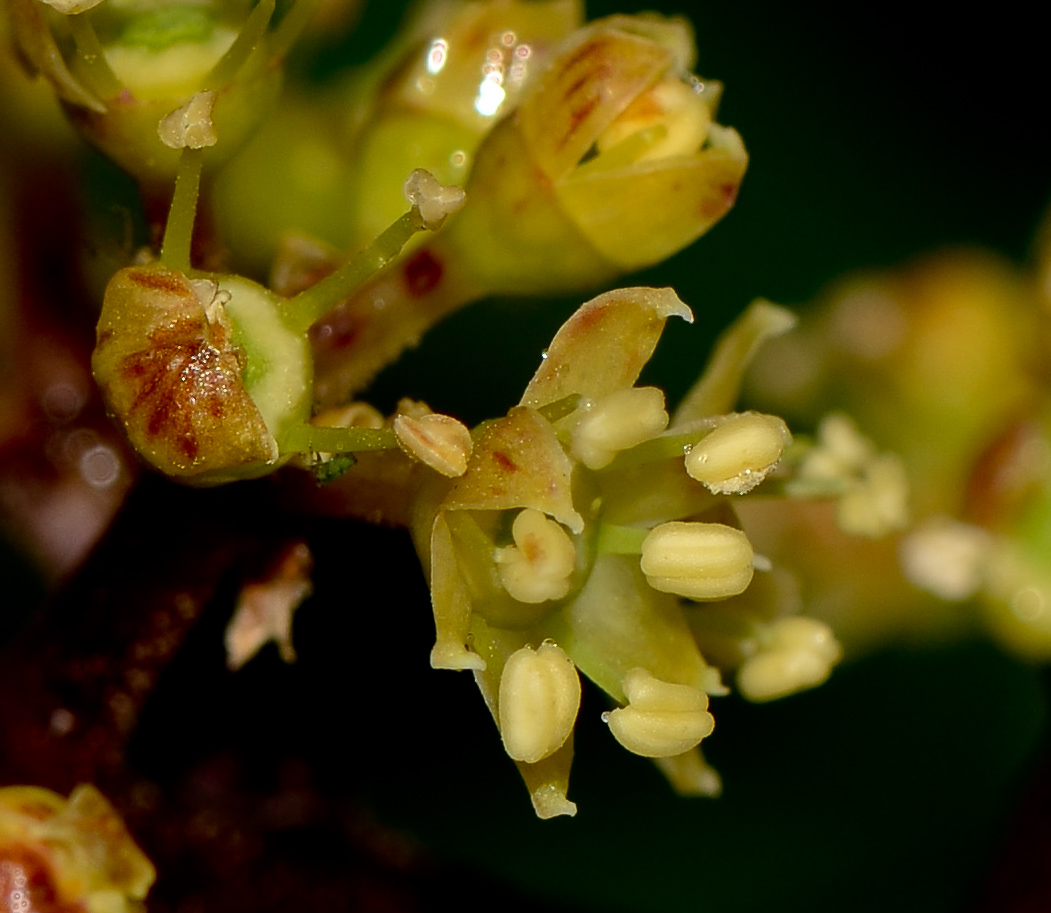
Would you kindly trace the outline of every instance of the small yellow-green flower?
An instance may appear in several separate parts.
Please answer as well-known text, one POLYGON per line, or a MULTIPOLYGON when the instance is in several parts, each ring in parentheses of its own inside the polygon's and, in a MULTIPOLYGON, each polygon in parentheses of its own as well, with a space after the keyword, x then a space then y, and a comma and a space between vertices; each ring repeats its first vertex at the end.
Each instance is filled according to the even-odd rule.
MULTIPOLYGON (((518 405, 504 417, 478 426, 465 473, 454 480, 431 476, 418 497, 411 531, 430 581, 437 636, 431 657, 433 667, 472 671, 499 727, 508 753, 517 762, 540 817, 576 813, 567 793, 579 692, 576 669, 600 686, 619 707, 606 716, 616 741, 634 753, 657 759, 677 790, 694 794, 718 793, 718 778, 699 753, 698 744, 713 731, 708 695, 726 693, 719 670, 705 661, 688 616, 745 591, 762 563, 736 519, 733 504, 742 473, 770 474, 791 437, 781 420, 769 416, 705 413, 705 409, 730 397, 750 352, 763 337, 784 327, 786 313, 765 304, 752 309, 722 343, 708 373, 672 420, 659 389, 634 386, 669 317, 693 318, 671 289, 634 288, 609 292, 584 305, 558 332, 518 405), (690 476, 688 454, 715 435, 703 483, 690 476)), ((818 682, 824 676, 810 671, 785 683, 784 694, 818 682)), ((836 657, 825 651, 824 675, 836 657)))

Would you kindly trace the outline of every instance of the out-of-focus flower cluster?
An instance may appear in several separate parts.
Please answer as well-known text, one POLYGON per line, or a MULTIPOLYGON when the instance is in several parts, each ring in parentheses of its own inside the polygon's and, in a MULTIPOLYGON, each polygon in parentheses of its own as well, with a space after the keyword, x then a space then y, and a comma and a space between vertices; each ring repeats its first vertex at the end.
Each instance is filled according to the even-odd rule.
MULTIPOLYGON (((904 638, 953 638, 980 628, 1016 654, 1041 661, 1051 658, 1051 584, 1047 564, 1051 440, 1048 423, 1048 264, 1051 260, 1046 232, 1037 253, 1037 271, 1024 272, 988 252, 964 250, 939 253, 899 270, 850 278, 836 285, 795 331, 773 342, 758 361, 749 386, 760 403, 788 414, 801 425, 813 425, 826 410, 848 410, 879 443, 897 453, 911 493, 912 520, 881 546, 861 552, 843 539, 820 508, 788 517, 774 509, 752 517, 765 548, 800 568, 807 585, 809 610, 830 622, 851 647, 862 650, 904 638), (809 553, 799 543, 816 535, 834 543, 829 552, 809 553)), ((841 434, 842 416, 826 417, 820 435, 841 434)))

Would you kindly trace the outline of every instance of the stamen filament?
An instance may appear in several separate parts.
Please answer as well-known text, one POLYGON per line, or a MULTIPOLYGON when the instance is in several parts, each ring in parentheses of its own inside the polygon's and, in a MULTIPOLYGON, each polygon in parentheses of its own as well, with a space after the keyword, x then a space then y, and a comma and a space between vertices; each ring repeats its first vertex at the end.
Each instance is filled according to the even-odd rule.
POLYGON ((605 469, 619 471, 676 458, 681 460, 688 451, 697 441, 702 432, 695 424, 689 431, 666 432, 620 453, 605 469))
POLYGON ((603 554, 638 555, 642 553, 642 544, 650 533, 650 529, 603 524, 599 528, 595 541, 596 553, 603 554))

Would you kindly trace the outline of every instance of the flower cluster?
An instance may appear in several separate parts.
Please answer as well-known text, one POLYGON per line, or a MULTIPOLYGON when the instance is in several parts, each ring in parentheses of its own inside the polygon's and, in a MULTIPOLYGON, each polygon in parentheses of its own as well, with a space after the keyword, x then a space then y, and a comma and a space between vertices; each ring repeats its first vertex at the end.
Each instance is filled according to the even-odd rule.
POLYGON ((633 288, 606 293, 581 307, 556 335, 517 407, 476 429, 466 471, 454 478, 431 477, 421 488, 411 529, 430 581, 438 637, 430 658, 435 668, 472 670, 499 727, 507 752, 518 764, 540 817, 576 813, 566 797, 582 671, 619 706, 605 717, 616 740, 631 752, 660 760, 676 788, 689 794, 718 792, 718 778, 703 760, 697 745, 714 730, 708 695, 726 694, 721 673, 740 665, 740 691, 752 700, 767 700, 821 683, 839 656, 838 645, 825 624, 780 612, 796 610, 783 601, 765 600, 766 621, 733 602, 768 565, 755 551, 735 515, 737 501, 776 470, 792 440, 785 423, 771 414, 729 412, 745 362, 763 338, 783 331, 792 321, 787 313, 763 302, 756 305, 722 338, 708 370, 674 416, 669 416, 660 389, 635 385, 670 316, 692 321, 690 310, 668 289, 633 288), (707 627, 726 629, 736 618, 738 658, 719 668, 706 659, 707 627))

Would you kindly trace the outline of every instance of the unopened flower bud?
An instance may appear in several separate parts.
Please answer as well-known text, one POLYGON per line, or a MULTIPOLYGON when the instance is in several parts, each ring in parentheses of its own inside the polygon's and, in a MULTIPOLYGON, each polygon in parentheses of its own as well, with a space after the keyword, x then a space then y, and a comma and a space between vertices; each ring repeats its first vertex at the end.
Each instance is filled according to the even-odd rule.
POLYGON ((531 604, 562 598, 569 592, 570 577, 575 567, 576 551, 572 540, 561 525, 536 509, 529 508, 521 511, 515 519, 511 532, 516 545, 496 550, 494 557, 501 582, 509 594, 518 601, 531 604))
POLYGON ((692 686, 661 681, 642 668, 634 668, 625 675, 622 685, 629 705, 602 715, 617 741, 628 750, 644 757, 659 758, 679 755, 694 747, 714 730, 714 719, 708 711, 708 697, 704 692, 692 686))
POLYGON ((758 702, 772 700, 819 685, 827 679, 833 666, 841 658, 842 650, 828 625, 815 619, 798 616, 793 616, 774 620, 767 630, 768 646, 746 661, 738 672, 737 683, 741 694, 748 700, 758 702))
POLYGON ((758 485, 777 464, 791 439, 789 429, 782 419, 771 415, 750 412, 730 415, 689 451, 685 459, 686 472, 716 494, 744 494, 758 485))
POLYGON ((673 521, 656 526, 642 543, 641 569, 654 589, 698 600, 722 599, 743 592, 752 579, 754 554, 750 541, 742 531, 723 524, 673 521))
POLYGON ((545 642, 535 651, 527 645, 511 655, 504 666, 499 685, 498 710, 499 727, 506 751, 512 759, 528 763, 535 763, 551 755, 563 745, 573 729, 580 703, 581 691, 579 677, 571 658, 555 643, 545 642))
POLYGON ((464 475, 472 447, 470 433, 466 426, 452 417, 438 413, 430 413, 420 416, 400 414, 393 420, 393 430, 400 446, 409 455, 419 460, 442 475, 452 478, 464 475))
POLYGON ((602 398, 589 409, 574 430, 572 440, 572 454, 589 469, 599 469, 609 464, 618 452, 631 448, 660 434, 667 426, 669 417, 664 408, 664 393, 657 387, 632 388, 616 391, 602 398))

